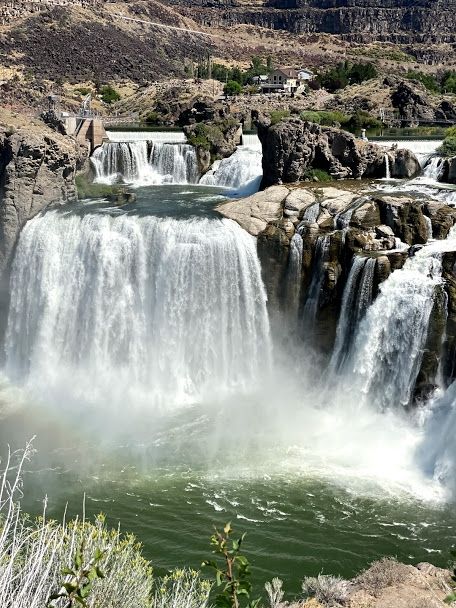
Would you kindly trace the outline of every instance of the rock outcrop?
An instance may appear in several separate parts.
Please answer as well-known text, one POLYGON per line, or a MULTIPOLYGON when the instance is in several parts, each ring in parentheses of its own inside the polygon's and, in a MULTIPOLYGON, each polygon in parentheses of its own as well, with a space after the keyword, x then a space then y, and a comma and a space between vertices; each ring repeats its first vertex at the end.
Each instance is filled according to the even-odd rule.
POLYGON ((240 143, 242 131, 240 123, 231 117, 216 121, 203 122, 187 125, 184 129, 188 142, 195 146, 198 160, 199 169, 202 174, 208 171, 214 160, 226 158, 232 155, 240 143))
POLYGON ((66 137, 52 130, 43 124, 36 121, 27 121, 27 126, 21 126, 21 122, 11 114, 11 124, 0 124, 0 274, 4 279, 18 235, 25 223, 50 203, 73 201, 77 199, 75 176, 77 169, 81 167, 88 152, 79 146, 72 138, 66 137))
POLYGON ((296 34, 324 33, 341 35, 344 39, 358 42, 385 41, 406 44, 417 42, 438 43, 455 41, 453 18, 455 6, 454 0, 421 0, 417 3, 413 0, 389 0, 381 2, 377 0, 361 0, 354 2, 350 0, 248 0, 234 2, 207 0, 180 0, 180 3, 188 7, 188 15, 204 24, 229 26, 242 23, 275 29, 284 29, 296 34))
MULTIPOLYGON (((375 259, 373 279, 373 296, 378 293, 379 286, 393 271, 402 267, 408 257, 429 239, 429 224, 434 238, 446 239, 452 226, 456 224, 456 209, 439 201, 425 201, 404 195, 392 196, 366 192, 362 187, 347 189, 310 184, 304 187, 273 186, 245 199, 223 202, 216 208, 222 215, 235 221, 257 239, 257 246, 271 310, 285 316, 292 314, 295 318, 304 310, 316 272, 320 274, 315 316, 312 329, 318 349, 325 356, 332 352, 344 288, 354 255, 375 259), (298 280, 295 272, 290 275, 293 256, 292 241, 302 239, 301 258, 298 280), (290 276, 294 282, 298 281, 298 285, 290 285, 290 276), (321 258, 322 246, 325 254, 321 258)), ((456 346, 456 293, 454 277, 456 253, 444 255, 444 271, 445 285, 436 295, 425 353, 416 385, 416 399, 427 395, 435 388, 438 371, 438 363, 442 356, 442 342, 445 335, 446 378, 451 380, 455 373, 452 363, 456 346), (446 301, 448 300, 448 322, 446 315, 446 301)))
POLYGON ((263 187, 283 183, 292 183, 312 179, 312 170, 318 169, 326 172, 334 179, 341 179, 371 177, 384 177, 386 173, 385 153, 389 157, 392 177, 411 177, 419 172, 420 166, 415 156, 409 150, 389 150, 375 144, 356 139, 351 133, 334 128, 326 127, 296 119, 288 119, 273 125, 264 120, 258 120, 258 133, 263 149, 263 187))

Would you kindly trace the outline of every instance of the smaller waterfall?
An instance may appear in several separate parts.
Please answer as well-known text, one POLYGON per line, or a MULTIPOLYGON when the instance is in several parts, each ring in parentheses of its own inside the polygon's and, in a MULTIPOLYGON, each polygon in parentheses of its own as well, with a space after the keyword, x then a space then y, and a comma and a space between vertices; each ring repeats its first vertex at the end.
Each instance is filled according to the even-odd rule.
POLYGON ((330 235, 326 235, 318 237, 315 248, 313 268, 312 271, 312 277, 303 311, 303 321, 304 327, 311 329, 313 322, 316 317, 319 305, 321 288, 323 284, 325 273, 325 263, 329 257, 330 239, 330 235))
POLYGON ((390 159, 388 153, 385 153, 385 178, 388 180, 392 179, 391 178, 391 174, 390 159))
POLYGON ((445 241, 434 241, 420 250, 412 257, 407 259, 402 269, 394 271, 380 287, 380 294, 368 310, 357 331, 350 363, 352 374, 350 381, 350 391, 356 386, 362 398, 375 405, 381 411, 408 405, 412 397, 415 384, 421 366, 435 294, 436 287, 441 283, 441 255, 443 251, 452 251, 456 249, 456 232, 453 228, 445 241))
POLYGON ((426 224, 427 230, 427 241, 431 240, 433 237, 433 231, 431 218, 423 214, 424 219, 426 224))
POLYGON ((232 189, 238 189, 242 188, 242 194, 247 195, 258 191, 262 177, 262 156, 261 151, 245 146, 240 146, 232 156, 221 160, 215 161, 212 167, 201 179, 199 183, 203 185, 217 186, 232 189))
POLYGON ((97 182, 111 184, 120 181, 124 181, 128 183, 133 183, 141 177, 150 174, 150 169, 148 161, 148 146, 147 141, 139 141, 137 142, 123 142, 105 143, 96 149, 91 157, 91 161, 95 171, 97 182))
POLYGON ((331 371, 336 372, 342 368, 345 362, 350 356, 354 336, 359 325, 372 301, 373 293, 373 282, 376 263, 376 259, 357 256, 354 256, 352 264, 343 295, 341 311, 336 333, 336 339, 334 348, 329 367, 331 371))
POLYGON ((431 179, 435 181, 438 181, 443 169, 443 164, 444 158, 437 156, 433 156, 426 165, 424 169, 423 175, 426 177, 431 179))
POLYGON ((316 223, 319 215, 320 213, 320 205, 318 202, 311 205, 305 209, 302 220, 304 222, 312 223, 316 223))
POLYGON ((152 149, 149 162, 157 179, 154 183, 183 184, 194 184, 198 182, 199 178, 198 166, 195 148, 188 144, 154 143, 152 149))
POLYGON ((143 140, 127 142, 113 142, 105 143, 94 151, 91 159, 96 175, 95 182, 110 184, 122 182, 138 185, 167 184, 193 184, 198 182, 199 176, 196 154, 194 147, 187 144, 153 143, 143 140))
POLYGON ((301 276, 303 253, 303 239, 299 233, 295 233, 291 239, 290 246, 288 263, 287 290, 287 301, 289 308, 293 315, 297 318, 298 313, 301 289, 301 276))

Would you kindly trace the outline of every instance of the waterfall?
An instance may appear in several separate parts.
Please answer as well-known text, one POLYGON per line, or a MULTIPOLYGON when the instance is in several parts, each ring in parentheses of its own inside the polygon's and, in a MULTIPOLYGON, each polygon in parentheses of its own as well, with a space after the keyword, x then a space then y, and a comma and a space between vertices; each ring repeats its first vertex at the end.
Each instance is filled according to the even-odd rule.
POLYGON ((394 146, 400 149, 407 149, 415 154, 420 163, 421 167, 424 167, 428 160, 436 151, 438 147, 442 144, 442 140, 432 140, 402 139, 400 140, 378 140, 374 142, 382 146, 388 147, 390 148, 394 146))
POLYGON ((444 159, 438 156, 434 156, 429 160, 424 169, 423 174, 426 177, 435 181, 438 181, 443 169, 443 163, 444 159))
POLYGON ((233 155, 227 158, 215 161, 212 167, 201 179, 199 183, 203 185, 208 185, 236 189, 242 188, 242 194, 247 195, 256 192, 259 188, 262 176, 262 156, 261 151, 244 146, 240 146, 233 155))
POLYGON ((376 263, 376 259, 357 256, 354 256, 350 271, 344 290, 340 315, 337 327, 335 344, 329 367, 331 371, 336 372, 343 368, 345 361, 350 358, 351 350, 353 342, 353 338, 359 325, 372 301, 373 293, 373 282, 376 263))
POLYGON ((318 202, 311 205, 305 209, 302 219, 303 222, 314 223, 316 223, 319 215, 320 213, 320 205, 318 202))
POLYGON ((426 224, 427 232, 427 241, 431 240, 433 237, 433 231, 432 222, 430 217, 423 214, 424 219, 426 224))
POLYGON ((140 141, 130 143, 126 142, 106 143, 96 149, 91 157, 91 161, 96 173, 96 181, 102 183, 114 183, 121 180, 130 183, 134 182, 151 174, 151 169, 148 162, 148 146, 147 141, 140 141))
POLYGON ((325 263, 329 255, 330 239, 329 235, 318 237, 315 247, 314 259, 312 271, 312 277, 304 307, 303 314, 303 326, 311 329, 317 314, 320 297, 321 288, 325 277, 325 263))
POLYGON ((154 143, 150 157, 150 163, 157 178, 157 183, 184 184, 194 184, 198 182, 199 176, 198 166, 195 147, 187 144, 154 143))
POLYGON ((300 298, 302 277, 301 277, 303 253, 303 239, 299 233, 295 233, 291 240, 289 253, 287 279, 287 302, 289 309, 295 318, 297 318, 300 298))
POLYGON ((40 214, 27 224, 21 234, 13 264, 11 279, 11 302, 6 340, 7 374, 37 394, 58 400, 71 388, 75 403, 110 403, 124 407, 179 404, 217 395, 233 389, 246 390, 255 385, 260 373, 268 370, 271 353, 266 298, 254 239, 232 221, 202 218, 180 220, 164 217, 122 215, 110 216, 105 213, 77 214, 58 210, 40 214))
POLYGON ((385 153, 385 177, 388 181, 389 180, 391 179, 391 175, 390 160, 388 153, 385 153))
POLYGON ((380 411, 409 405, 420 368, 428 331, 429 322, 434 303, 435 289, 441 282, 441 251, 454 249, 456 245, 453 228, 447 241, 435 241, 419 250, 414 257, 408 258, 403 268, 393 272, 380 287, 380 294, 368 310, 358 329, 353 347, 353 354, 349 363, 352 374, 349 379, 351 390, 356 386, 363 399, 376 404, 380 411))
POLYGON ((198 166, 194 147, 187 144, 151 143, 143 140, 128 142, 113 142, 105 143, 94 151, 91 159, 96 175, 96 182, 111 184, 120 181, 137 185, 160 184, 190 184, 197 183, 199 178, 198 166), (150 147, 152 148, 150 155, 147 154, 150 147))
POLYGON ((106 132, 107 136, 111 142, 126 142, 147 141, 151 141, 155 143, 186 143, 187 139, 185 134, 182 130, 164 131, 147 130, 127 131, 119 131, 107 130, 106 132))
POLYGON ((424 427, 424 439, 417 451, 417 459, 421 466, 428 475, 441 482, 452 495, 453 499, 456 495, 456 381, 454 381, 443 394, 432 405, 431 415, 424 427))

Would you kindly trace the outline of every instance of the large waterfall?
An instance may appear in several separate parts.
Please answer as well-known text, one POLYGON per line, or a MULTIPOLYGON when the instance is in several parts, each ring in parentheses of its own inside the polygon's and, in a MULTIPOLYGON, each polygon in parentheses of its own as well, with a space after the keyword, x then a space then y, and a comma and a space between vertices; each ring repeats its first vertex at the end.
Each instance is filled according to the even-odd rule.
POLYGON ((101 213, 82 215, 52 211, 38 216, 27 224, 21 235, 12 269, 11 302, 6 343, 7 373, 42 395, 51 395, 58 400, 73 386, 72 399, 95 403, 163 404, 182 403, 233 389, 244 391, 254 385, 261 371, 267 371, 270 360, 269 328, 266 301, 254 239, 232 221, 200 218, 184 220, 123 215, 114 217, 101 213))

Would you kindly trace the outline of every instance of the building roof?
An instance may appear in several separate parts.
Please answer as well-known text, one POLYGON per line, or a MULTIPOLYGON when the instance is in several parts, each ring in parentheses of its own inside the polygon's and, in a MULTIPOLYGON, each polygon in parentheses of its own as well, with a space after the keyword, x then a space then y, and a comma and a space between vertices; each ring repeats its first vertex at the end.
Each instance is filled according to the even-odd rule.
POLYGON ((280 72, 289 78, 297 78, 298 76, 298 71, 293 68, 279 67, 271 73, 280 72))

